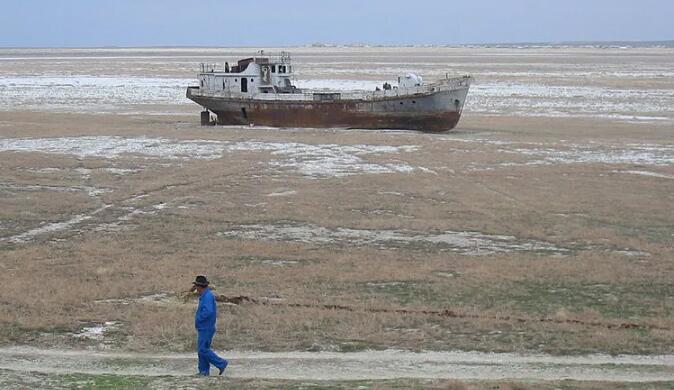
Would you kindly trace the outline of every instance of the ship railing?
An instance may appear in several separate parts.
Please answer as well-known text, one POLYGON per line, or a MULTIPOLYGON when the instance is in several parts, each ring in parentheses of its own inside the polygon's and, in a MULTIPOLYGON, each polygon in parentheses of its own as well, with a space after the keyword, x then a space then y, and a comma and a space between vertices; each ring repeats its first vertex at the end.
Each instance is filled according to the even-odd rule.
POLYGON ((328 90, 313 90, 305 92, 301 91, 297 93, 285 94, 266 93, 248 94, 242 94, 235 91, 225 90, 213 91, 199 90, 199 94, 217 97, 258 99, 271 100, 315 101, 315 94, 325 94, 326 99, 335 101, 342 100, 377 100, 383 98, 407 97, 422 94, 426 94, 443 90, 447 90, 463 88, 468 88, 472 80, 470 76, 458 77, 460 78, 443 79, 435 83, 407 88, 396 88, 389 90, 370 91, 362 90, 346 90, 342 91, 328 90))
POLYGON ((341 94, 343 99, 357 98, 361 99, 374 100, 384 98, 393 97, 408 96, 418 94, 425 94, 443 90, 447 90, 463 88, 468 88, 472 80, 469 76, 447 79, 443 79, 434 83, 414 87, 402 88, 399 87, 388 90, 362 91, 345 91, 341 94))
MULTIPOLYGON (((291 58, 289 53, 284 51, 276 53, 268 53, 263 51, 259 51, 254 59, 263 58, 269 59, 270 63, 274 63, 291 64, 291 58)), ((225 68, 224 64, 200 63, 200 73, 211 73, 224 72, 225 68)))
POLYGON ((276 63, 291 64, 291 58, 290 53, 286 51, 276 52, 270 52, 261 50, 256 53, 255 58, 268 58, 271 63, 276 63))
MULTIPOLYGON (((213 73, 218 72, 220 71, 217 64, 201 63, 200 66, 200 72, 203 73, 213 73)), ((222 71, 224 71, 224 66, 223 64, 222 71)))

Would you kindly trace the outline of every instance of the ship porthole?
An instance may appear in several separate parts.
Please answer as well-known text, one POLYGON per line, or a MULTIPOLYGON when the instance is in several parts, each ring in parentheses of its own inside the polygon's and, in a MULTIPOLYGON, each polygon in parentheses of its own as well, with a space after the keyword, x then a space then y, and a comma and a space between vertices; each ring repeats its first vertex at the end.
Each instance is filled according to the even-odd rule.
POLYGON ((403 102, 401 100, 400 105, 403 105, 403 102))
POLYGON ((416 104, 416 101, 413 100, 412 103, 415 104, 416 104))

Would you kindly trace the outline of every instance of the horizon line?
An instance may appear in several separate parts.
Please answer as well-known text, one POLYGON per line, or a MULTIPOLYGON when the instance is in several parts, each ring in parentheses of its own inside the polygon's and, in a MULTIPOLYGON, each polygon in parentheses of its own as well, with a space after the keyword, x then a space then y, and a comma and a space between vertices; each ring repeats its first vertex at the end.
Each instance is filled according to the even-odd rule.
POLYGON ((674 39, 666 39, 664 40, 589 40, 567 41, 542 41, 500 42, 439 44, 427 43, 403 44, 385 44, 353 42, 351 43, 338 43, 316 42, 302 44, 282 45, 235 45, 231 46, 203 45, 136 45, 126 46, 122 45, 82 46, 0 46, 0 49, 128 49, 145 48, 149 49, 172 48, 254 48, 258 47, 273 48, 303 48, 310 47, 319 48, 323 47, 327 48, 332 47, 387 47, 391 48, 400 47, 418 47, 422 46, 433 47, 455 47, 478 46, 506 46, 529 45, 565 45, 610 44, 614 45, 623 44, 674 44, 674 39))

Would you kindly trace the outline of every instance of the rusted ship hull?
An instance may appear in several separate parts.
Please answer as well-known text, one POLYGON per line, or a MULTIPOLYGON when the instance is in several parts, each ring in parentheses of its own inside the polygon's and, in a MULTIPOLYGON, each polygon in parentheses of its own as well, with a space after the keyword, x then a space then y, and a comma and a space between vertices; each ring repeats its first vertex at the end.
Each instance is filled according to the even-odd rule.
POLYGON ((303 99, 294 100, 251 98, 204 93, 197 87, 188 88, 187 97, 216 115, 218 124, 227 125, 258 125, 280 127, 351 128, 368 129, 407 129, 434 132, 447 131, 453 129, 459 121, 468 90, 468 84, 459 88, 439 88, 431 92, 363 99, 349 99, 341 96, 337 98, 303 99))

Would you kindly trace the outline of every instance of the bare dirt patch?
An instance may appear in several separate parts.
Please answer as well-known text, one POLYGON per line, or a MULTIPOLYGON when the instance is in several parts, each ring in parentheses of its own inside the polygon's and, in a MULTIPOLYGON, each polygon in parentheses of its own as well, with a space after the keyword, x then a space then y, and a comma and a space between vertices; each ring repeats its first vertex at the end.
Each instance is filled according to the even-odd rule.
MULTIPOLYGON (((303 352, 269 353, 226 351, 220 353, 231 361, 226 376, 234 378, 280 379, 291 380, 346 381, 380 379, 422 378, 429 379, 500 380, 541 380, 550 381, 566 379, 586 381, 657 382, 674 380, 674 356, 618 356, 555 357, 540 355, 489 354, 458 352, 414 353, 390 350, 353 353, 321 353, 303 352)), ((185 354, 160 355, 111 353, 94 353, 87 351, 71 351, 41 350, 29 348, 10 348, 0 350, 0 369, 16 371, 30 370, 35 372, 56 374, 63 373, 104 374, 154 376, 183 376, 194 375, 194 356, 185 354)))

